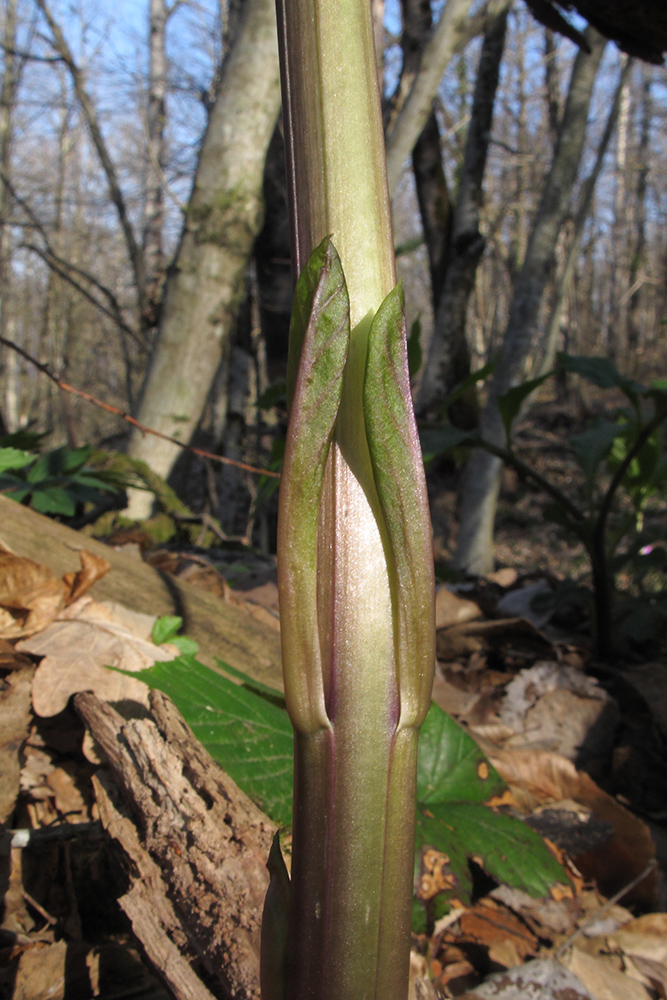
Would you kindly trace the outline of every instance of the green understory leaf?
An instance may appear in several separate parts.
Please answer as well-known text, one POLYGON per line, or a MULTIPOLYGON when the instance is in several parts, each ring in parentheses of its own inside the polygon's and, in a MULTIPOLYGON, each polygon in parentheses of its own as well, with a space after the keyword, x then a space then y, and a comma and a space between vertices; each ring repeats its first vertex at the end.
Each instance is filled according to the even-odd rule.
POLYGON ((461 802, 457 803, 436 803, 418 807, 416 843, 419 852, 432 848, 450 859, 443 872, 446 887, 426 903, 428 918, 436 920, 448 909, 449 901, 455 898, 468 905, 471 901, 472 877, 468 862, 472 860, 496 881, 514 888, 521 888, 535 898, 546 896, 554 882, 567 882, 563 869, 550 852, 541 837, 517 817, 499 813, 482 804, 461 802))
POLYGON ((0 448, 0 473, 4 472, 8 470, 22 468, 35 461, 36 456, 26 451, 13 447, 0 448))
POLYGON ((522 406, 526 398, 547 379, 552 375, 549 373, 525 382, 512 388, 499 397, 497 401, 507 439, 509 442, 513 422, 519 414, 522 406))
POLYGON ((420 732, 417 784, 417 797, 420 803, 427 805, 434 802, 458 802, 483 803, 504 790, 505 784, 471 736, 450 716, 433 702, 420 732))
MULTIPOLYGON (((420 865, 421 851, 430 846, 449 858, 448 872, 452 887, 428 905, 429 920, 445 911, 452 896, 468 902, 473 888, 468 860, 473 857, 490 876, 512 887, 519 887, 536 896, 544 895, 555 881, 565 881, 565 874, 539 837, 518 818, 497 813, 482 803, 503 790, 504 783, 472 738, 438 706, 432 704, 422 729, 419 754, 416 865, 420 865)), ((150 669, 131 675, 166 693, 174 702, 201 743, 228 774, 275 822, 287 827, 291 823, 293 735, 281 693, 220 662, 219 668, 242 682, 241 686, 197 661, 192 655, 183 655, 171 662, 157 662, 150 669)))
POLYGON ((620 425, 601 417, 584 431, 571 437, 571 443, 577 461, 585 476, 589 490, 593 487, 600 463, 608 454, 616 438, 625 434, 629 428, 627 424, 620 425))
MULTIPOLYGON (((191 655, 183 655, 174 661, 158 663, 148 670, 131 674, 168 695, 173 700, 197 738, 211 755, 249 797, 277 823, 287 826, 291 823, 293 741, 292 728, 286 712, 246 687, 238 685, 200 663, 191 655)), ((221 670, 229 669, 221 663, 221 670)))

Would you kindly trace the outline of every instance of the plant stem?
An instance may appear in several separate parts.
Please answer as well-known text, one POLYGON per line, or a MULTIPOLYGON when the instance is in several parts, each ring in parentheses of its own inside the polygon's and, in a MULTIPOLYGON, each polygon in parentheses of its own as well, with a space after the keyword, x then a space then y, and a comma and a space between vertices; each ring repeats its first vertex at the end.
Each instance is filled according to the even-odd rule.
POLYGON ((403 1000, 407 996, 414 847, 415 794, 418 729, 428 709, 434 661, 433 576, 426 488, 410 397, 400 298, 397 294, 371 13, 369 0, 277 0, 294 261, 298 280, 290 340, 290 384, 293 392, 280 499, 278 553, 284 679, 287 705, 295 731, 295 790, 286 995, 290 1000, 403 1000), (345 324, 343 286, 349 297, 345 324), (343 283, 335 276, 342 263, 343 283))

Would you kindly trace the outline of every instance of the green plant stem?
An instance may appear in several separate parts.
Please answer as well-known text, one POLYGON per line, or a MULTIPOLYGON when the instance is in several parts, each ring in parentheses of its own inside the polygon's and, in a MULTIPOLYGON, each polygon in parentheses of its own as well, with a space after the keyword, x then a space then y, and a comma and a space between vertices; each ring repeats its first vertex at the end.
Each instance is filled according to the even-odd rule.
POLYGON ((300 277, 295 296, 288 381, 293 391, 280 497, 278 559, 286 704, 295 730, 295 772, 293 854, 285 997, 291 1000, 405 1000, 408 985, 418 729, 429 707, 434 657, 432 556, 425 484, 413 414, 408 411, 409 387, 400 309, 395 313, 396 292, 382 324, 372 323, 396 282, 370 3, 365 0, 277 0, 295 271, 312 282, 307 296, 300 277), (302 337, 298 368, 292 362, 292 338, 302 337), (342 288, 336 274, 341 264, 348 301, 346 317, 342 288), (405 469, 396 489, 391 487, 396 467, 405 469), (319 257, 321 272, 310 262, 319 257))
POLYGON ((511 450, 493 444, 483 439, 475 440, 475 445, 502 459, 506 464, 510 465, 527 478, 531 479, 568 512, 573 519, 583 523, 586 517, 585 513, 564 493, 560 489, 522 460, 511 450))

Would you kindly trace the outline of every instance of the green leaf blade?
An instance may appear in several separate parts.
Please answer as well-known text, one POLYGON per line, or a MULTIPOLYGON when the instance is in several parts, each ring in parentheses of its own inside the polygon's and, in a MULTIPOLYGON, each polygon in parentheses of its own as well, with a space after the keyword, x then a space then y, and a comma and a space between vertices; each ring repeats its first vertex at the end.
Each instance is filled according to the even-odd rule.
POLYGON ((462 802, 483 803, 504 790, 505 783, 470 735, 436 704, 432 703, 420 733, 417 780, 417 797, 421 804, 462 802))
POLYGON ((290 722, 285 711, 198 662, 192 655, 185 655, 168 662, 156 662, 149 670, 131 674, 168 695, 178 707, 189 727, 211 755, 239 786, 268 816, 281 825, 288 826, 291 822, 293 738, 290 722))

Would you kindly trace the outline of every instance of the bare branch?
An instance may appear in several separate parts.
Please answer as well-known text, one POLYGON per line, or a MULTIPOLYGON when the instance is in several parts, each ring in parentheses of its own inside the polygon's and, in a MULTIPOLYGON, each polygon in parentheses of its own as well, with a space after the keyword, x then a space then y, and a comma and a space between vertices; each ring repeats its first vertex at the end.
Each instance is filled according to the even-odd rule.
POLYGON ((191 446, 175 438, 153 429, 142 424, 129 414, 110 404, 104 402, 87 392, 72 386, 54 374, 48 367, 10 339, 0 336, 0 343, 16 352, 40 371, 62 391, 70 393, 90 403, 95 406, 120 418, 129 423, 144 434, 152 435, 176 445, 180 448, 207 459, 240 468, 251 473, 280 479, 280 474, 271 470, 263 469, 191 446))
POLYGON ((143 265, 141 251, 134 234, 123 195, 118 180, 115 168, 102 133, 95 108, 85 86, 82 72, 76 62, 61 30, 45 0, 35 0, 49 26, 52 36, 50 43, 66 65, 72 79, 76 95, 87 123, 91 137, 107 179, 110 197, 117 210, 133 272, 138 293, 141 297, 143 286, 143 265))

